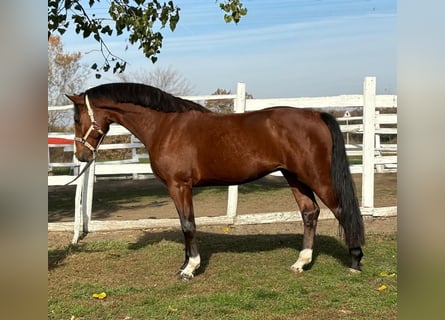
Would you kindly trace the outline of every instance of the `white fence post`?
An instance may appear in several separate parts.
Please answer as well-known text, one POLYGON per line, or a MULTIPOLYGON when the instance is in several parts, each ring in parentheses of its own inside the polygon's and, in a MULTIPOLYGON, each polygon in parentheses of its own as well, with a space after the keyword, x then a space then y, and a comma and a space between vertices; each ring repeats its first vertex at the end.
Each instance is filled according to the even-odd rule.
POLYGON ((83 216, 83 231, 88 233, 89 229, 89 222, 91 221, 92 211, 92 206, 93 194, 95 175, 95 169, 96 161, 94 160, 92 164, 85 173, 84 189, 82 198, 83 216))
MULTIPOLYGON (((72 240, 73 245, 79 242, 77 241, 86 234, 89 230, 89 222, 91 221, 92 209, 93 190, 94 186, 95 170, 95 160, 94 163, 88 168, 85 171, 80 177, 76 187, 75 206, 74 229, 74 234, 72 240)), ((82 171, 87 164, 85 163, 81 163, 79 170, 82 171)))
MULTIPOLYGON (((375 156, 378 156, 376 157, 381 158, 382 154, 381 147, 381 143, 380 134, 376 133, 375 136, 375 150, 376 148, 375 156)), ((376 164, 375 169, 376 173, 382 173, 384 169, 384 165, 382 164, 376 164)), ((376 130, 380 129, 380 125, 377 120, 375 126, 376 130)), ((380 113, 379 111, 375 111, 376 120, 378 118, 380 113)))
POLYGON ((363 164, 362 181, 362 207, 372 209, 374 206, 374 168, 375 136, 375 122, 376 114, 375 116, 376 96, 376 77, 365 77, 363 91, 363 156, 362 160, 363 164))
POLYGON ((246 84, 244 83, 238 82, 237 85, 237 96, 235 100, 234 107, 234 112, 237 113, 243 113, 245 112, 246 100, 246 84))
MULTIPOLYGON (((138 161, 139 159, 137 154, 137 150, 136 148, 132 148, 131 150, 132 154, 132 160, 134 161, 138 161)), ((130 136, 130 144, 133 144, 135 142, 136 138, 132 133, 130 136)), ((138 175, 137 173, 133 173, 133 179, 138 179, 138 175)))
MULTIPOLYGON (((237 212, 238 192, 238 185, 233 185, 228 187, 228 196, 227 213, 227 217, 231 218, 235 217, 237 212)), ((238 82, 237 85, 237 96, 234 102, 234 113, 244 113, 245 109, 246 86, 245 83, 238 82)))
MULTIPOLYGON (((76 187, 75 200, 75 205, 74 228, 74 232, 72 240, 72 244, 77 244, 83 232, 83 211, 82 200, 84 184, 84 175, 83 175, 78 178, 79 180, 77 183, 76 187)), ((83 164, 80 166, 84 165, 86 164, 83 164)))

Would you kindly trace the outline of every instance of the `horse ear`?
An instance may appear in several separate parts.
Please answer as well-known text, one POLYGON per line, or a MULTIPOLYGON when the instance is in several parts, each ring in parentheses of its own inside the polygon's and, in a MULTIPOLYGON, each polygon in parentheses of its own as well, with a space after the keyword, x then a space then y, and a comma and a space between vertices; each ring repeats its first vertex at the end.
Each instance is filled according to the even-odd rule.
POLYGON ((76 94, 72 95, 65 95, 67 98, 71 100, 74 104, 79 104, 84 102, 82 101, 84 101, 82 96, 78 95, 74 95, 76 94))

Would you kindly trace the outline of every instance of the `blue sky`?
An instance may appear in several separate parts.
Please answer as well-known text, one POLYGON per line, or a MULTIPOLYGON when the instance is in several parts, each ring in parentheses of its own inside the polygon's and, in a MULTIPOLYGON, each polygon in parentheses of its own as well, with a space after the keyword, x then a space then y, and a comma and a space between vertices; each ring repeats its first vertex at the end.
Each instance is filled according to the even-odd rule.
MULTIPOLYGON (((220 88, 235 91, 237 81, 246 82, 247 92, 258 98, 314 96, 361 93, 364 76, 376 76, 378 93, 396 94, 396 0, 288 0, 265 1, 243 0, 244 6, 248 8, 248 13, 238 25, 224 23, 222 12, 215 0, 175 0, 175 4, 181 8, 179 24, 174 32, 164 28, 164 40, 158 62, 154 65, 132 46, 126 51, 122 50, 126 45, 124 38, 111 38, 108 42, 109 48, 129 62, 128 71, 143 69, 149 71, 156 67, 173 67, 195 87, 195 94, 209 94, 220 88)), ((76 35, 67 34, 61 37, 66 50, 85 52, 98 48, 94 40, 86 40, 76 35)), ((106 74, 98 82, 92 77, 89 86, 116 80, 111 74, 106 74)), ((84 61, 89 64, 96 56, 90 53, 84 55, 84 61)), ((105 12, 106 3, 98 13, 105 12)))

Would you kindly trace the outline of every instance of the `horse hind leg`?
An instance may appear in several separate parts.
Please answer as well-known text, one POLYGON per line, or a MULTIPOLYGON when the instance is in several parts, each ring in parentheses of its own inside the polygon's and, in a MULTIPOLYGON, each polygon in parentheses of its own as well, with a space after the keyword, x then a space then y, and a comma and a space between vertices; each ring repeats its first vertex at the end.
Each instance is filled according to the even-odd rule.
POLYGON ((312 262, 313 249, 316 231, 316 228, 320 209, 315 199, 314 194, 310 188, 298 180, 296 176, 288 172, 283 172, 283 174, 286 178, 290 186, 301 213, 304 227, 304 232, 302 249, 296 262, 291 266, 291 270, 295 272, 300 273, 304 271, 304 267, 312 262))
POLYGON ((351 204, 346 207, 348 208, 340 208, 338 198, 334 195, 333 188, 324 186, 326 187, 319 188, 315 191, 318 196, 331 211, 339 222, 340 228, 340 232, 345 238, 346 243, 349 248, 349 252, 352 261, 349 270, 352 272, 361 272, 360 264, 364 255, 360 243, 355 243, 347 240, 353 238, 363 227, 363 221, 359 210, 358 203, 356 203, 355 194, 349 195, 351 204), (352 224, 353 219, 357 219, 357 223, 352 224), (349 211, 353 211, 352 215, 349 211))

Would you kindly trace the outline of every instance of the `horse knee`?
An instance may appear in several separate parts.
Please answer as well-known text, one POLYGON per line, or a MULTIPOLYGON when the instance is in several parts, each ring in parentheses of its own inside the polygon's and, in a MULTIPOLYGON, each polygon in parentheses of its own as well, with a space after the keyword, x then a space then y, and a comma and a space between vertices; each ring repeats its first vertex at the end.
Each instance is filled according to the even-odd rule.
POLYGON ((196 229, 196 224, 192 221, 190 221, 186 219, 181 219, 181 226, 182 232, 186 235, 192 235, 195 233, 196 229))
POLYGON ((318 217, 320 210, 317 206, 314 211, 303 211, 302 213, 302 217, 304 225, 308 227, 315 227, 318 219, 318 217))

